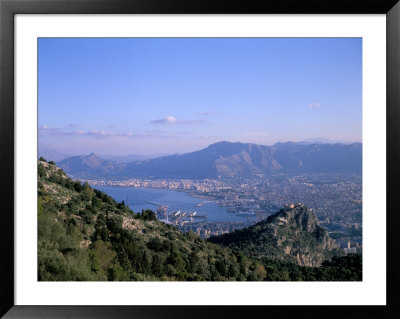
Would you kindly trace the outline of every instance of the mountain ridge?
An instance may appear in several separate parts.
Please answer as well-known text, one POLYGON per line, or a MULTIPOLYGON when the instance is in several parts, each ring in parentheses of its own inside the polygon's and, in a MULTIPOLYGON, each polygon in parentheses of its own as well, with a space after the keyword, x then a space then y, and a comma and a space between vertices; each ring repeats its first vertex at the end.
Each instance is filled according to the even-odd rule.
POLYGON ((168 155, 156 158, 142 160, 126 163, 102 159, 93 153, 88 155, 71 157, 58 162, 59 166, 64 169, 67 173, 80 178, 111 178, 115 177, 124 178, 145 177, 162 178, 198 178, 237 177, 255 174, 270 174, 274 172, 350 172, 361 173, 362 165, 362 143, 344 144, 305 144, 289 142, 283 143, 277 143, 271 146, 247 143, 221 141, 210 145, 203 149, 189 153, 168 155))

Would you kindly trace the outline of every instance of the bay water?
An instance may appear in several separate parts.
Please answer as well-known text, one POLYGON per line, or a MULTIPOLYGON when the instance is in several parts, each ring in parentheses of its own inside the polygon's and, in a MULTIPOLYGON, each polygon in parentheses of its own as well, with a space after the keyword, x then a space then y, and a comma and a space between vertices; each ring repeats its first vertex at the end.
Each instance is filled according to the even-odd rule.
POLYGON ((235 222, 246 221, 248 217, 243 215, 242 216, 228 211, 225 207, 219 207, 215 201, 199 198, 183 192, 165 189, 143 188, 108 186, 96 186, 98 185, 92 187, 106 193, 118 202, 124 201, 135 213, 141 212, 142 210, 149 209, 156 211, 159 207, 159 205, 168 206, 167 212, 175 212, 179 211, 186 212, 197 212, 197 215, 206 215, 209 222, 226 221, 235 222), (195 206, 201 203, 201 206, 195 206))

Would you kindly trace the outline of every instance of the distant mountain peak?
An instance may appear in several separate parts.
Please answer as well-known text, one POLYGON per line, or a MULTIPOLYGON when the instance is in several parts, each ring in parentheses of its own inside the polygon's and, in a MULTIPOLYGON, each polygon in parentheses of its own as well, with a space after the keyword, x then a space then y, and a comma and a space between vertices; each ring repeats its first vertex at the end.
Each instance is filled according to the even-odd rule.
POLYGON ((65 159, 57 163, 65 172, 76 177, 83 178, 95 178, 99 176, 105 176, 109 177, 114 175, 119 174, 126 165, 126 163, 120 163, 115 161, 105 160, 96 154, 92 152, 91 154, 85 155, 76 156, 65 159))
POLYGON ((342 140, 333 140, 325 138, 308 138, 304 140, 296 143, 301 144, 344 144, 348 145, 351 144, 356 143, 358 142, 354 142, 342 140))
POLYGON ((220 142, 216 142, 214 143, 209 145, 209 147, 212 146, 220 145, 229 144, 233 142, 223 141, 218 141, 220 142))
POLYGON ((215 148, 227 146, 238 145, 246 145, 245 143, 237 142, 221 141, 209 145, 206 149, 211 148, 215 148))
POLYGON ((100 158, 100 156, 99 156, 93 152, 83 157, 88 158, 93 157, 100 158))

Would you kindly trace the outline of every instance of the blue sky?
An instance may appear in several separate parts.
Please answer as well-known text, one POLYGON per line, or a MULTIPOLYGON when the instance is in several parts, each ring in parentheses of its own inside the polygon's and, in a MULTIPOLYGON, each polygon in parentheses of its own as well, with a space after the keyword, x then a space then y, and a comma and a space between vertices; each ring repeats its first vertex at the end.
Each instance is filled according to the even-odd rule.
POLYGON ((198 150, 220 140, 247 142, 270 145, 280 141, 299 141, 311 138, 323 138, 342 141, 361 141, 362 129, 362 40, 358 38, 281 38, 225 38, 150 38, 92 39, 40 38, 39 43, 39 107, 39 144, 56 151, 73 155, 90 153, 123 155, 128 154, 160 154, 181 153, 198 150))

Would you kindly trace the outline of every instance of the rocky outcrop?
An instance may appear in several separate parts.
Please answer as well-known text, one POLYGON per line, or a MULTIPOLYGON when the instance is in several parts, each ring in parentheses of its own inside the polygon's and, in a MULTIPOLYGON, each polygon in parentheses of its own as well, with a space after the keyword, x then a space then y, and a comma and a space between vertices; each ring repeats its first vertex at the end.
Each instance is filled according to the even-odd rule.
POLYGON ((251 256, 257 258, 261 258, 265 257, 275 259, 279 259, 296 263, 302 266, 306 266, 319 267, 323 261, 329 259, 335 251, 337 247, 334 241, 329 236, 328 231, 319 225, 317 218, 313 212, 302 204, 290 204, 275 214, 270 216, 265 220, 258 223, 253 226, 227 234, 211 238, 210 241, 246 251, 251 256))

